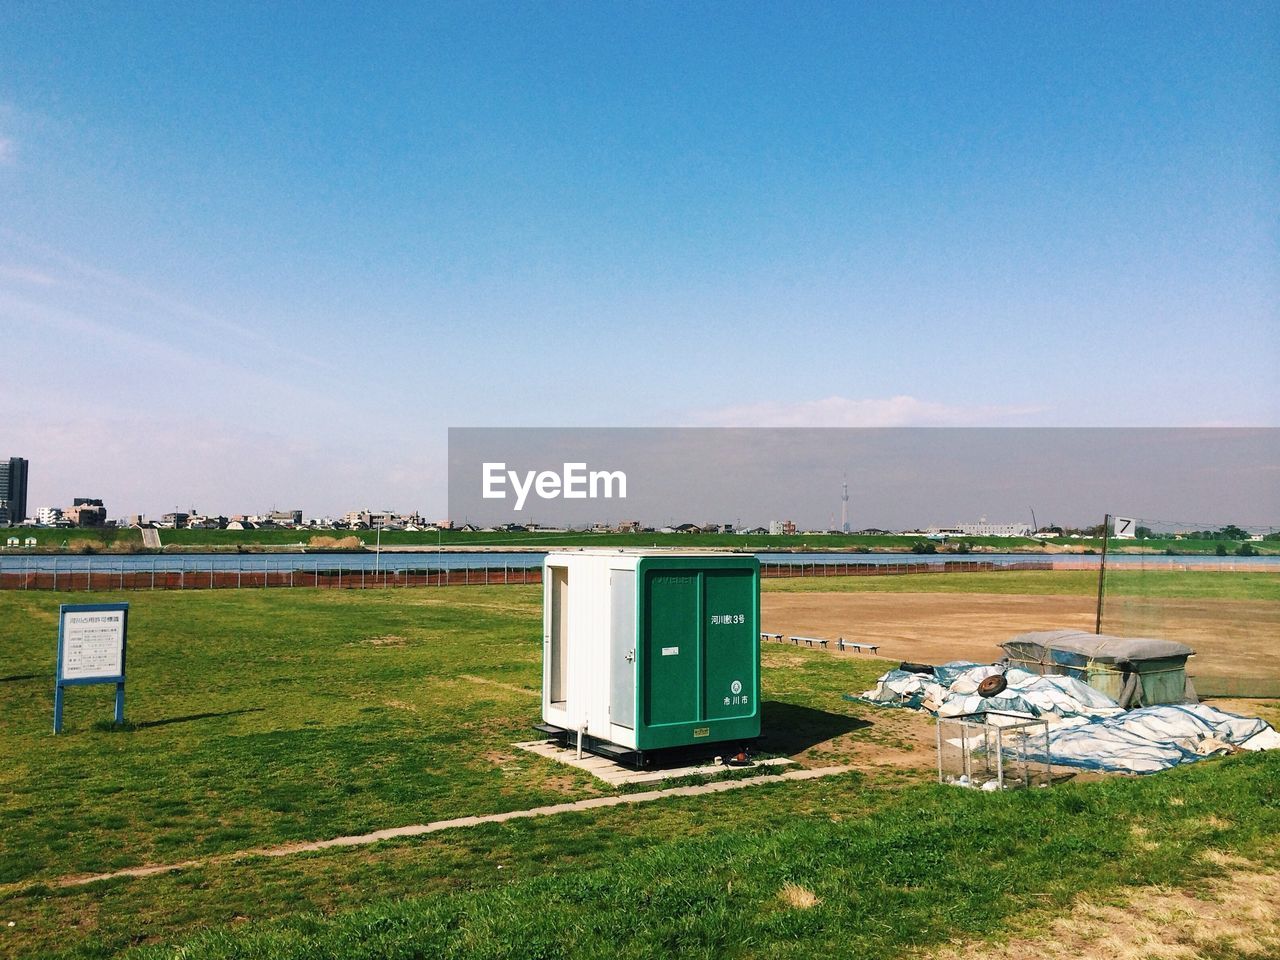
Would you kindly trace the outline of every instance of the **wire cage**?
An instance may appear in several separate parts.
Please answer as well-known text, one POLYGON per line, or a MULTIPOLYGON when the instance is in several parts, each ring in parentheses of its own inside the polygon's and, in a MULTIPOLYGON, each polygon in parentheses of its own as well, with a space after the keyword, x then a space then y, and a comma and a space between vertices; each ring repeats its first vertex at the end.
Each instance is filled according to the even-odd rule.
POLYGON ((950 717, 939 717, 937 722, 938 778, 941 783, 991 791, 1038 786, 1043 787, 1052 784, 1047 721, 1021 715, 994 711, 950 717))

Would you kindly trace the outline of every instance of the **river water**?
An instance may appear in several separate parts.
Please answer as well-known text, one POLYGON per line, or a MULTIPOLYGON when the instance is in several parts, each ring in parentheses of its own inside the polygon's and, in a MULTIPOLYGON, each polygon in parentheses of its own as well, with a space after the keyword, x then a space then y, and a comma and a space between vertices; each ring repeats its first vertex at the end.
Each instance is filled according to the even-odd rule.
MULTIPOLYGON (((0 552, 0 573, 45 572, 206 572, 359 571, 452 570, 475 569, 527 569, 541 566, 545 553, 511 552, 394 551, 385 553, 271 554, 186 553, 169 555, 131 554, 58 555, 0 552)), ((1079 554, 992 554, 832 553, 759 553, 760 563, 781 566, 837 564, 888 565, 988 562, 1000 567, 1031 562, 1052 564, 1055 569, 1097 569, 1099 555, 1079 554)), ((1185 556, 1110 554, 1107 565, 1122 568, 1280 572, 1280 556, 1252 557, 1185 556)))

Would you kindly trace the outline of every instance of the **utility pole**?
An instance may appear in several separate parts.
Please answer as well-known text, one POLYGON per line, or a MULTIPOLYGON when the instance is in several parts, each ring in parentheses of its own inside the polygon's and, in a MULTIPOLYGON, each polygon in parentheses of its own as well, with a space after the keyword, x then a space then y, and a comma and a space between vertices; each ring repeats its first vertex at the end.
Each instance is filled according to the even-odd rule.
POLYGON ((1099 569, 1095 634, 1101 634, 1104 594, 1104 583, 1109 536, 1109 531, 1111 516, 1104 513, 1103 534, 1103 545, 1099 569))

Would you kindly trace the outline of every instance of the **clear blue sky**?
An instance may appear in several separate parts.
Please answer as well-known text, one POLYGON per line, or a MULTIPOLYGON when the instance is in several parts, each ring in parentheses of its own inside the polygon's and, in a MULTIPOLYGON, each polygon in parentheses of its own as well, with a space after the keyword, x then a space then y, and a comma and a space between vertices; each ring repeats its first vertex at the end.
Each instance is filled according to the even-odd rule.
POLYGON ((1258 4, 498 4, 419 5, 10 3, 0 5, 0 387, 0 454, 30 456, 32 506, 101 494, 113 514, 192 507, 227 512, 293 506, 323 513, 365 505, 443 511, 447 425, 678 425, 687 424, 1280 425, 1280 5, 1258 4))

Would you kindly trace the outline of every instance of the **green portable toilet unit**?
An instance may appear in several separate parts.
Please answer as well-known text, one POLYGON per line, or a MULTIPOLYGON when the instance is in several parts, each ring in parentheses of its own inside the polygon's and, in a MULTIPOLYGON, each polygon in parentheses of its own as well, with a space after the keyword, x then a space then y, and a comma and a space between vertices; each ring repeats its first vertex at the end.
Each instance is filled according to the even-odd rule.
POLYGON ((543 730, 573 738, 581 732, 584 744, 598 752, 645 751, 756 738, 760 733, 759 563, 753 555, 706 552, 584 549, 549 553, 543 568, 544 605, 543 730))

